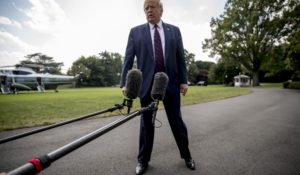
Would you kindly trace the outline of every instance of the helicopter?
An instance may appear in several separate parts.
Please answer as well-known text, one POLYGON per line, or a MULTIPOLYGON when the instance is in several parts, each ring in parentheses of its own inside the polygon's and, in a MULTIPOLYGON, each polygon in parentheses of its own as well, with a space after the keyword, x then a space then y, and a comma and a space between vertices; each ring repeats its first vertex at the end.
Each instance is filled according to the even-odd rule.
POLYGON ((36 90, 39 92, 44 92, 46 88, 47 89, 54 89, 56 93, 57 91, 58 93, 57 87, 60 85, 69 84, 73 84, 75 80, 74 76, 59 75, 46 73, 38 73, 32 69, 32 65, 31 67, 29 67, 25 65, 17 66, 6 66, 0 67, 0 75, 1 93, 4 94, 8 94, 12 93, 17 94, 19 90, 20 91, 25 90, 31 91, 29 90, 36 90))

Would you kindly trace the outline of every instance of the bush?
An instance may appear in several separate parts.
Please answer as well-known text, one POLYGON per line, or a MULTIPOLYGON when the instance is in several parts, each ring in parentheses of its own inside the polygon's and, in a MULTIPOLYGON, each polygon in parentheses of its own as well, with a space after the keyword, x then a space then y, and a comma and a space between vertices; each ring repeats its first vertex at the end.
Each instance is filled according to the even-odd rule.
POLYGON ((234 86, 234 82, 230 82, 229 81, 228 86, 232 86, 233 87, 234 86))
POLYGON ((289 82, 288 88, 291 89, 300 89, 300 82, 291 82, 290 84, 289 82))
POLYGON ((283 88, 288 88, 288 87, 290 83, 290 82, 287 81, 283 83, 283 88))

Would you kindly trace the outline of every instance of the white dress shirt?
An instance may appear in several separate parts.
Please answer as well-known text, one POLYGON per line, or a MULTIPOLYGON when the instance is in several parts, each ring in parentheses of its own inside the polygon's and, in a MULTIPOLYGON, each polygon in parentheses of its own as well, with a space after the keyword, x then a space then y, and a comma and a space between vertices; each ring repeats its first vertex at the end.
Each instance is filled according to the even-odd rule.
MULTIPOLYGON (((162 21, 159 21, 159 23, 157 23, 157 27, 158 25, 157 29, 160 35, 162 46, 163 53, 164 59, 165 61, 165 37, 163 28, 162 23, 162 21)), ((149 23, 150 27, 151 39, 152 41, 153 51, 155 50, 154 47, 154 33, 155 29, 154 24, 149 23)), ((155 53, 154 51, 154 55, 155 57, 155 53)))

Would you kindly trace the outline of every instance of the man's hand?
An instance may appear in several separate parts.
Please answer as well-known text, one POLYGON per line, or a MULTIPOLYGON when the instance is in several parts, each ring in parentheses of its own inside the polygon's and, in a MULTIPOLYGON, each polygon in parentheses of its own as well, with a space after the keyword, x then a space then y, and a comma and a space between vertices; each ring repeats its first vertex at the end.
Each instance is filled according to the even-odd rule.
POLYGON ((122 92, 125 97, 125 92, 126 88, 124 85, 121 89, 122 92))
POLYGON ((188 90, 188 85, 186 84, 180 84, 180 91, 183 95, 184 96, 185 96, 188 90))

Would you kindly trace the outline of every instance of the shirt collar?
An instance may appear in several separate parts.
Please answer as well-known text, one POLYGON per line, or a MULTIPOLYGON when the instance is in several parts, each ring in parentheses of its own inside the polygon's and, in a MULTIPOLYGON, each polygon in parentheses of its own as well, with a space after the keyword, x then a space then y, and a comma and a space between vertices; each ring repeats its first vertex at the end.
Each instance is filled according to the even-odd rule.
MULTIPOLYGON (((163 28, 162 20, 160 20, 157 24, 158 28, 161 29, 163 28)), ((154 29, 154 25, 156 24, 149 23, 150 29, 154 29)))

